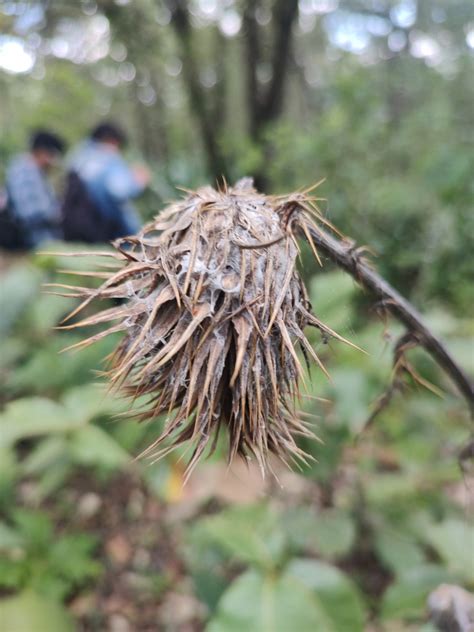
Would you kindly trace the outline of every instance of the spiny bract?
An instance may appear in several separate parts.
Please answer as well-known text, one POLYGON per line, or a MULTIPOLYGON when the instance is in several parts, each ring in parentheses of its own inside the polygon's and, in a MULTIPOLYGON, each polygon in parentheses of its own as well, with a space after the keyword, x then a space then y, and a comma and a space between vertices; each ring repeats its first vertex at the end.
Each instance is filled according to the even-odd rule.
POLYGON ((125 299, 118 305, 67 327, 76 327, 118 321, 106 330, 78 344, 87 345, 113 332, 124 331, 125 335, 112 357, 111 381, 133 396, 148 396, 148 405, 139 414, 143 420, 167 412, 164 431, 144 453, 158 458, 184 442, 190 441, 194 449, 188 465, 188 474, 207 448, 215 448, 220 429, 225 426, 229 439, 229 461, 237 454, 247 458, 255 456, 263 472, 269 467, 268 454, 273 453, 284 459, 306 457, 295 441, 295 436, 312 434, 294 409, 303 370, 297 351, 298 346, 306 361, 311 357, 325 370, 303 332, 307 325, 316 326, 326 335, 339 337, 313 315, 305 288, 295 266, 299 251, 296 235, 306 236, 317 257, 309 229, 317 230, 317 221, 321 219, 312 199, 305 192, 282 197, 270 197, 257 193, 249 179, 243 179, 234 187, 217 190, 207 186, 172 204, 136 235, 114 243, 115 252, 103 253, 120 262, 121 269, 97 275, 107 278, 99 289, 75 288, 75 295, 85 299, 67 318, 72 318, 94 299, 125 299))

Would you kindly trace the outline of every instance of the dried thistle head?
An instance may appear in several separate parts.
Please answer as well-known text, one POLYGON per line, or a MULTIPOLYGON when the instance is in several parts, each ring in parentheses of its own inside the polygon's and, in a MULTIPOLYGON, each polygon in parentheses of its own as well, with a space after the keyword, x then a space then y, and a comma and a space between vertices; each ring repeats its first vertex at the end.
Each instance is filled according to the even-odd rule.
POLYGON ((164 431, 144 453, 158 458, 187 441, 194 447, 188 466, 188 474, 206 449, 214 450, 220 430, 224 427, 228 433, 230 461, 237 455, 256 458, 262 470, 267 470, 270 452, 285 460, 306 457, 294 439, 299 435, 312 435, 295 410, 299 381, 303 373, 298 348, 307 363, 312 359, 325 370, 304 333, 305 326, 314 325, 326 335, 339 337, 313 315, 305 288, 295 266, 299 250, 296 236, 307 237, 317 257, 308 227, 316 228, 319 215, 311 199, 303 193, 282 197, 267 197, 254 190, 248 178, 233 187, 220 190, 205 187, 172 204, 137 235, 115 242, 115 252, 107 253, 122 265, 120 269, 98 275, 106 278, 99 289, 75 288, 75 295, 85 299, 67 318, 72 318, 94 299, 126 299, 122 303, 67 327, 109 323, 109 328, 79 343, 83 347, 113 332, 122 331, 126 333, 111 359, 110 381, 132 396, 148 396, 148 406, 138 414, 143 420, 167 413, 164 431))

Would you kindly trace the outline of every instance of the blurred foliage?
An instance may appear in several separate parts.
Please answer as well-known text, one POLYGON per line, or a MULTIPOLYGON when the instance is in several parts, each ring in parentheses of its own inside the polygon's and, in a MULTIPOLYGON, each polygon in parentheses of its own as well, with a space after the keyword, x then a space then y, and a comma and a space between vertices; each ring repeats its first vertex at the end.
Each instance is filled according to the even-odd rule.
MULTIPOLYGON (((87 472, 88 488, 105 499, 115 476, 122 472, 143 482, 146 495, 157 498, 166 512, 181 506, 185 518, 169 518, 177 537, 175 553, 185 574, 173 579, 168 572, 157 574, 142 563, 135 572, 153 594, 165 599, 168 590, 190 590, 207 613, 201 616, 210 631, 314 629, 343 632, 364 630, 369 619, 385 626, 395 621, 422 625, 427 594, 444 581, 474 587, 473 565, 466 564, 466 552, 472 546, 474 530, 465 520, 463 502, 449 498, 448 488, 460 495, 464 487, 455 456, 469 435, 467 415, 447 380, 422 354, 414 359, 420 370, 446 392, 442 399, 413 385, 384 411, 369 430, 362 430, 373 402, 390 380, 392 357, 382 338, 395 337, 400 329, 394 324, 387 329, 367 312, 363 320, 353 281, 340 272, 322 271, 310 280, 310 295, 320 317, 368 351, 367 356, 349 347, 312 341, 331 370, 331 383, 315 370, 306 394, 324 400, 302 399, 305 412, 321 417, 316 430, 323 443, 305 440, 304 448, 318 460, 294 476, 295 491, 269 487, 259 501, 258 493, 244 505, 231 499, 216 502, 212 488, 188 499, 181 489, 182 473, 178 454, 154 465, 131 460, 158 432, 159 419, 145 426, 120 416, 130 405, 117 396, 110 397, 93 375, 114 341, 102 340, 92 352, 58 354, 58 350, 77 339, 65 330, 50 336, 49 328, 59 321, 73 302, 40 293, 40 284, 70 277, 54 270, 78 267, 75 258, 34 255, 13 264, 3 275, 2 281, 0 329, 6 351, 2 358, 2 396, 6 404, 0 415, 1 484, 0 489, 0 590, 19 596, 0 601, 9 616, 20 616, 23 600, 36 599, 42 608, 91 590, 108 569, 109 533, 85 526, 68 497, 87 472)), ((472 333, 470 324, 438 310, 432 317, 447 339, 461 347, 472 333)), ((219 465, 223 452, 220 448, 210 464, 201 466, 204 473, 219 465)), ((104 621, 89 620, 90 629, 103 629, 104 621)), ((218 469, 215 491, 226 476, 218 469)), ((246 487, 245 478, 237 484, 246 487)))
MULTIPOLYGON (((373 403, 391 380, 391 347, 401 332, 399 325, 380 321, 352 280, 328 266, 320 271, 302 249, 302 269, 317 316, 367 351, 367 356, 336 343, 324 344, 315 334, 312 342, 330 370, 331 382, 314 370, 302 405, 322 443, 304 440, 303 446, 316 461, 291 477, 277 467, 280 482, 262 481, 252 468, 228 474, 220 448, 182 490, 182 453, 153 464, 133 460, 158 434, 159 419, 143 426, 128 418, 129 404, 107 390, 95 375, 118 340, 112 336, 80 352, 58 353, 79 340, 78 334, 53 329, 71 307, 71 300, 45 294, 42 283, 71 282, 67 271, 95 265, 93 260, 37 254, 0 263, 0 617, 8 629, 51 632, 77 629, 109 630, 109 616, 121 606, 106 599, 119 599, 133 629, 139 629, 134 617, 149 616, 142 629, 178 630, 185 597, 192 629, 215 632, 411 630, 434 631, 426 621, 426 595, 442 582, 455 582, 474 590, 473 564, 467 559, 474 537, 467 515, 468 491, 457 464, 458 449, 469 439, 469 419, 449 381, 423 352, 411 354, 419 372, 445 392, 441 399, 412 383, 365 429, 373 403)), ((472 45, 474 17, 472 2, 346 0, 342 2, 301 0, 294 28, 282 109, 256 134, 252 132, 246 49, 245 2, 216 2, 190 1, 194 60, 217 147, 230 178, 257 173, 268 192, 284 192, 327 179, 316 191, 323 213, 344 233, 375 250, 377 268, 417 305, 463 366, 472 372, 472 323, 464 315, 472 307, 473 197, 472 45)), ((0 183, 9 157, 23 148, 30 129, 50 125, 75 144, 99 118, 112 117, 124 123, 131 135, 130 159, 145 158, 153 169, 153 185, 139 203, 143 218, 149 218, 176 194, 175 186, 193 187, 213 179, 197 108, 186 79, 186 59, 175 32, 169 7, 178 2, 86 0, 79 2, 5 2, 0 8, 0 66, 5 63, 5 37, 20 40, 36 61, 28 71, 16 74, 0 71, 0 183), (25 27, 25 14, 40 4, 41 12, 25 27)), ((275 30, 274 0, 260 0, 255 15, 263 58, 255 65, 259 91, 271 82, 271 47, 275 30)))
POLYGON ((246 7, 253 3, 174 2, 143 0, 139 3, 102 1, 98 2, 6 2, 3 19, 6 31, 24 43, 35 64, 25 75, 0 72, 0 177, 9 156, 23 148, 29 129, 48 125, 62 133, 73 146, 101 117, 114 117, 126 126, 133 141, 129 157, 145 156, 154 171, 152 186, 139 204, 144 218, 150 218, 173 193, 174 186, 192 187, 220 176, 222 172, 209 172, 207 133, 230 179, 252 174, 264 183, 269 193, 304 187, 326 177, 326 184, 317 191, 324 211, 341 231, 379 253, 381 271, 407 294, 421 301, 440 299, 463 311, 473 302, 471 253, 474 249, 472 155, 473 111, 472 52, 474 5, 466 0, 441 3, 436 0, 391 1, 347 0, 343 3, 301 0, 285 75, 272 76, 272 45, 278 25, 278 0, 259 0, 248 16, 246 7), (257 99, 280 78, 284 92, 283 106, 255 132, 252 126, 255 104, 247 83, 251 71, 256 71, 257 99), (184 44, 175 25, 173 7, 188 6, 189 27, 184 44), (247 19, 255 19, 261 59, 250 61, 247 19), (194 90, 189 85, 189 76, 197 74, 194 90), (194 55, 186 54, 188 44, 194 55))
POLYGON ((73 589, 99 574, 100 564, 90 557, 96 541, 87 534, 70 533, 59 537, 55 536, 51 520, 45 514, 18 509, 12 513, 12 526, 1 524, 0 549, 4 551, 9 550, 11 556, 0 559, 0 585, 5 589, 30 589, 53 599, 65 599, 73 589))

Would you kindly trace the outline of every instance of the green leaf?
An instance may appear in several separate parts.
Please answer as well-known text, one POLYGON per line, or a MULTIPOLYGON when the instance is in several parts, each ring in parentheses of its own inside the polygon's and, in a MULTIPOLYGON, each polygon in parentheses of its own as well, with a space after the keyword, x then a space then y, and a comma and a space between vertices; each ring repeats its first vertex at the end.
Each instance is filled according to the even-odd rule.
POLYGON ((332 384, 329 390, 329 396, 335 402, 334 413, 335 417, 339 423, 347 425, 350 430, 356 435, 362 429, 368 416, 373 395, 367 377, 360 371, 356 371, 349 368, 339 368, 331 371, 332 384))
POLYGON ((103 385, 99 384, 88 384, 74 388, 69 389, 63 397, 62 401, 65 407, 73 417, 79 420, 90 420, 99 416, 108 416, 123 412, 129 407, 129 403, 122 397, 115 394, 111 395, 103 385))
POLYGON ((343 556, 350 551, 354 542, 356 533, 354 523, 350 516, 346 512, 336 509, 331 509, 320 512, 316 516, 316 520, 313 526, 314 539, 318 550, 322 556, 331 558, 343 556))
POLYGON ((4 523, 0 521, 0 551, 7 551, 18 547, 22 547, 24 543, 22 536, 15 530, 8 526, 4 523))
POLYGON ((70 431, 78 426, 77 421, 68 417, 62 406, 46 398, 35 397, 16 400, 8 405, 4 413, 0 415, 0 445, 12 445, 18 440, 50 433, 70 431))
POLYGON ((271 574, 264 575, 256 571, 247 571, 233 582, 220 599, 216 613, 206 628, 206 632, 288 632, 292 630, 300 632, 313 632, 317 630, 328 632, 335 632, 336 628, 332 626, 318 602, 306 588, 295 578, 288 576, 275 577, 271 574))
POLYGON ((313 532, 316 522, 318 513, 313 509, 306 507, 294 507, 284 512, 282 519, 282 526, 287 536, 290 545, 293 551, 301 552, 306 549, 314 549, 314 541, 313 532))
POLYGON ((355 527, 352 519, 347 512, 337 509, 330 509, 317 512, 311 509, 300 507, 286 511, 283 517, 283 527, 292 546, 298 551, 309 549, 327 558, 336 558, 347 554, 352 547, 355 537, 355 527))
POLYGON ((449 519, 437 524, 430 525, 425 532, 426 540, 430 543, 447 565, 449 570, 459 575, 469 582, 474 582, 474 565, 473 561, 474 541, 474 527, 463 521, 456 519, 449 519))
POLYGON ((34 593, 29 591, 25 591, 19 595, 5 599, 0 600, 0 620, 2 625, 2 629, 6 632, 74 632, 75 627, 72 618, 64 607, 55 601, 43 598, 34 593))
POLYGON ((399 619, 409 617, 422 617, 426 609, 426 599, 429 593, 441 583, 452 581, 452 577, 446 570, 439 566, 432 564, 426 564, 420 566, 414 567, 399 575, 395 583, 389 586, 383 597, 382 606, 382 616, 386 619, 399 619))
POLYGON ((127 452, 108 434, 98 426, 92 425, 87 425, 78 430, 71 439, 70 446, 71 452, 73 457, 76 462, 82 465, 96 465, 111 469, 118 468, 130 463, 131 459, 127 452))
POLYGON ((48 436, 41 440, 37 444, 24 460, 22 463, 22 472, 27 475, 32 475, 40 473, 46 469, 55 465, 57 461, 63 457, 68 448, 68 441, 62 436, 53 435, 48 436))
POLYGON ((28 317, 28 324, 30 322, 37 336, 39 334, 47 335, 52 333, 51 331, 71 309, 71 299, 64 297, 47 295, 43 294, 37 298, 29 310, 28 317))
POLYGON ((57 460, 52 467, 48 467, 43 473, 39 480, 39 483, 37 491, 38 502, 53 494, 58 490, 64 487, 68 478, 70 477, 73 472, 73 465, 69 453, 65 452, 60 459, 57 460))
POLYGON ((193 581, 196 594, 200 601, 206 604, 211 612, 215 610, 218 600, 229 584, 225 553, 216 545, 212 546, 209 542, 209 537, 206 531, 198 527, 188 530, 182 553, 185 559, 186 566, 193 581))
POLYGON ((7 339, 3 339, 1 343, 2 347, 2 352, 0 355, 0 369, 4 369, 17 362, 29 349, 28 342, 24 339, 13 338, 11 337, 7 339))
POLYGON ((92 553, 97 543, 96 538, 86 533, 71 533, 61 537, 53 543, 49 550, 48 561, 52 570, 57 572, 60 576, 69 581, 74 585, 79 585, 89 578, 97 576, 102 571, 102 566, 100 562, 92 558, 92 553))
POLYGON ((47 345, 35 350, 25 363, 17 367, 14 372, 10 373, 6 381, 6 387, 9 391, 18 392, 27 392, 40 394, 51 391, 58 392, 71 387, 90 382, 93 370, 99 369, 103 360, 112 350, 117 342, 117 337, 110 336, 90 346, 83 349, 60 354, 62 349, 83 339, 79 334, 66 334, 64 331, 61 335, 53 336, 47 340, 47 345))
POLYGON ((389 530, 383 528, 376 533, 375 546, 377 552, 380 558, 386 567, 397 575, 405 572, 410 568, 423 564, 426 559, 420 547, 411 536, 394 530, 389 530))
POLYGON ((15 523, 22 536, 29 547, 31 546, 35 548, 42 547, 47 548, 54 538, 53 531, 53 526, 49 517, 39 511, 33 511, 22 508, 14 509, 13 518, 15 523))
POLYGON ((379 473, 371 479, 367 481, 366 490, 368 500, 371 504, 390 505, 416 497, 420 492, 420 480, 416 473, 403 473, 387 473, 385 474, 379 473))
POLYGON ((347 576, 337 568, 326 563, 308 559, 294 559, 287 568, 286 575, 296 578, 315 593, 330 621, 333 629, 338 632, 363 632, 365 613, 363 603, 355 587, 347 576))
POLYGON ((254 505, 252 506, 232 508, 215 515, 200 522, 199 528, 203 530, 210 542, 217 545, 228 554, 238 560, 268 568, 275 568, 281 560, 286 546, 286 540, 283 532, 278 527, 278 516, 266 505, 254 505))
POLYGON ((0 278, 0 338, 6 336, 17 320, 38 293, 41 277, 41 273, 28 263, 24 263, 13 267, 5 274, 2 274, 0 278))

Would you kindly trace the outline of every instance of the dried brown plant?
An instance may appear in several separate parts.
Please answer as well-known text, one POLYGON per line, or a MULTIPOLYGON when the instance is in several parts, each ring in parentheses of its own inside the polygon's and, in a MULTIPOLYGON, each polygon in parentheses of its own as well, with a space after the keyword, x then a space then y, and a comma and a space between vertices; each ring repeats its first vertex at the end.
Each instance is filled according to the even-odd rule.
POLYGON ((306 326, 317 327, 325 337, 343 339, 313 315, 307 292, 295 266, 299 250, 297 236, 305 237, 319 260, 311 234, 323 220, 309 191, 278 197, 268 197, 257 192, 248 178, 233 187, 202 188, 173 203, 136 235, 114 243, 115 251, 103 254, 114 259, 121 267, 96 274, 105 280, 98 289, 66 286, 84 300, 67 318, 69 328, 109 323, 109 328, 74 346, 86 346, 114 332, 126 332, 111 358, 110 381, 133 397, 148 396, 148 404, 139 413, 141 420, 167 413, 164 430, 144 453, 157 459, 187 441, 194 447, 187 468, 188 474, 208 447, 214 451, 221 427, 225 427, 229 440, 229 462, 237 455, 256 458, 263 473, 268 469, 270 452, 284 461, 306 459, 295 438, 312 434, 296 409, 303 369, 300 357, 308 364, 311 358, 326 372, 304 332, 306 326), (123 299, 119 304, 80 321, 74 319, 93 299, 123 299))

